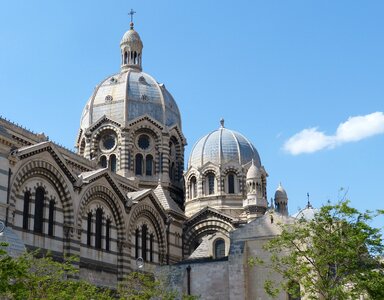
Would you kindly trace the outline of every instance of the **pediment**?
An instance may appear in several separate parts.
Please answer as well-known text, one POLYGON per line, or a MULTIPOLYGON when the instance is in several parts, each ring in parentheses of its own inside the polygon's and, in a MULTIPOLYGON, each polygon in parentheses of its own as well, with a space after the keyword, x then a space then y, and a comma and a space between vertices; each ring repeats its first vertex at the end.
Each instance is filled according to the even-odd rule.
POLYGON ((44 152, 48 152, 60 168, 72 183, 75 183, 78 179, 77 175, 69 168, 64 158, 56 146, 50 141, 45 141, 47 142, 43 142, 36 144, 20 148, 12 152, 12 155, 16 156, 18 159, 22 160, 44 152))
POLYGON ((131 127, 144 122, 148 122, 153 125, 160 130, 164 130, 164 126, 159 122, 147 114, 144 115, 139 117, 138 117, 129 122, 128 121, 127 127, 131 127))
POLYGON ((159 199, 157 197, 152 189, 145 189, 138 191, 134 192, 130 192, 127 194, 128 198, 133 204, 133 205, 137 205, 142 201, 149 199, 150 201, 161 215, 164 219, 165 219, 167 215, 165 210, 159 199))
POLYGON ((104 115, 101 117, 93 124, 87 129, 87 132, 91 132, 91 133, 98 129, 100 127, 105 124, 112 124, 118 127, 121 127, 121 125, 120 123, 113 120, 104 115))
POLYGON ((76 187, 82 187, 83 185, 87 185, 95 182, 101 178, 105 178, 108 183, 109 184, 111 189, 115 192, 127 208, 128 205, 128 207, 132 205, 128 198, 123 191, 122 191, 114 177, 107 168, 102 168, 104 169, 93 170, 95 171, 84 172, 79 175, 79 180, 76 185, 78 186, 76 187))
POLYGON ((169 130, 170 134, 173 134, 174 131, 176 134, 177 135, 184 146, 187 145, 187 141, 182 132, 181 129, 178 124, 174 124, 176 125, 171 126, 169 130))
POLYGON ((235 218, 220 211, 211 207, 208 206, 191 216, 186 222, 185 224, 189 226, 190 226, 201 221, 201 220, 206 219, 210 217, 214 217, 230 223, 231 223, 232 225, 235 220, 235 218))

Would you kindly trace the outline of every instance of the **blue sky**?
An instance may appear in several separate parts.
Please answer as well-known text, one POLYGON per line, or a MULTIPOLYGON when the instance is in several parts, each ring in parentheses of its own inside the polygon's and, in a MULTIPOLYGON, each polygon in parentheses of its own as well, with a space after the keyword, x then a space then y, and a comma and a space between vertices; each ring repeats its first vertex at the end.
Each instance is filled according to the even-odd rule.
MULTIPOLYGON (((194 143, 202 136, 219 127, 219 120, 223 116, 227 128, 238 131, 250 139, 258 150, 268 174, 268 197, 272 197, 280 181, 288 192, 290 213, 305 206, 307 191, 314 206, 319 206, 329 200, 336 201, 341 194, 339 188, 347 190, 353 205, 361 210, 383 208, 384 132, 383 100, 384 96, 384 2, 379 1, 218 1, 21 1, 3 1, 0 5, 0 69, 1 115, 36 132, 45 132, 51 140, 73 149, 83 107, 97 84, 106 77, 119 71, 119 41, 129 26, 128 12, 132 8, 136 11, 135 26, 143 41, 143 70, 165 84, 176 100, 182 113, 183 130, 188 142, 185 155, 187 159, 194 143)), ((384 226, 384 220, 378 220, 373 225, 384 226)))

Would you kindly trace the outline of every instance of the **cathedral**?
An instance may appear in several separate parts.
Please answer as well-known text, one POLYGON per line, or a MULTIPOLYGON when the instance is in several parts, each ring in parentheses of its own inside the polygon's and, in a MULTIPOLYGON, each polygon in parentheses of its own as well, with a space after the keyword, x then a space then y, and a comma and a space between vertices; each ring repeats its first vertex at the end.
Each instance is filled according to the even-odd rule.
MULTIPOLYGON (((165 86, 143 71, 143 42, 131 21, 130 28, 120 40, 121 72, 103 79, 97 86, 87 102, 81 115, 75 153, 51 141, 43 134, 37 134, 0 117, 0 219, 6 226, 2 239, 10 241, 10 254, 17 255, 22 249, 48 251, 58 260, 67 254, 79 256, 78 268, 80 277, 100 286, 113 287, 130 272, 139 269, 169 277, 171 286, 185 293, 201 295, 202 299, 266 299, 262 282, 266 276, 263 270, 250 270, 247 266, 247 256, 262 254, 261 244, 278 233, 276 222, 289 222, 287 193, 280 184, 272 200, 268 202, 267 187, 268 173, 251 141, 240 133, 225 126, 224 120, 219 120, 217 128, 195 142, 190 155, 185 163, 184 152, 187 141, 182 128, 182 117, 175 100, 165 86)), ((283 293, 279 299, 289 299, 283 293)))

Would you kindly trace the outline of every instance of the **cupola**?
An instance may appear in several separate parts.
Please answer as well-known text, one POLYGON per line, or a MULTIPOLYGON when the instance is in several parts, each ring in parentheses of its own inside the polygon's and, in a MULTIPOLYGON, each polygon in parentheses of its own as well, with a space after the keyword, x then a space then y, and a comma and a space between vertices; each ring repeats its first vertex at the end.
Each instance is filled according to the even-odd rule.
POLYGON ((134 24, 132 18, 134 12, 132 10, 130 14, 131 16, 130 29, 124 34, 122 38, 120 43, 121 53, 121 71, 125 71, 129 69, 135 69, 142 70, 142 54, 143 44, 139 35, 134 29, 134 24))

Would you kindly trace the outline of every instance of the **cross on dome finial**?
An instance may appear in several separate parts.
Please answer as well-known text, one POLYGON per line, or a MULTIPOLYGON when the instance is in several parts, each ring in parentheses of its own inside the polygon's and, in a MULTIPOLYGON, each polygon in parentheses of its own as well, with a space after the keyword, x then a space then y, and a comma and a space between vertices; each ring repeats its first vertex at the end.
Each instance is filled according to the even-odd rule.
POLYGON ((310 195, 307 191, 307 208, 312 208, 312 206, 310 202, 310 195))
POLYGON ((221 118, 220 121, 221 127, 224 128, 224 118, 221 118))
POLYGON ((134 28, 133 17, 133 15, 136 13, 132 8, 128 14, 129 15, 130 15, 131 20, 130 24, 130 28, 133 29, 134 28))

